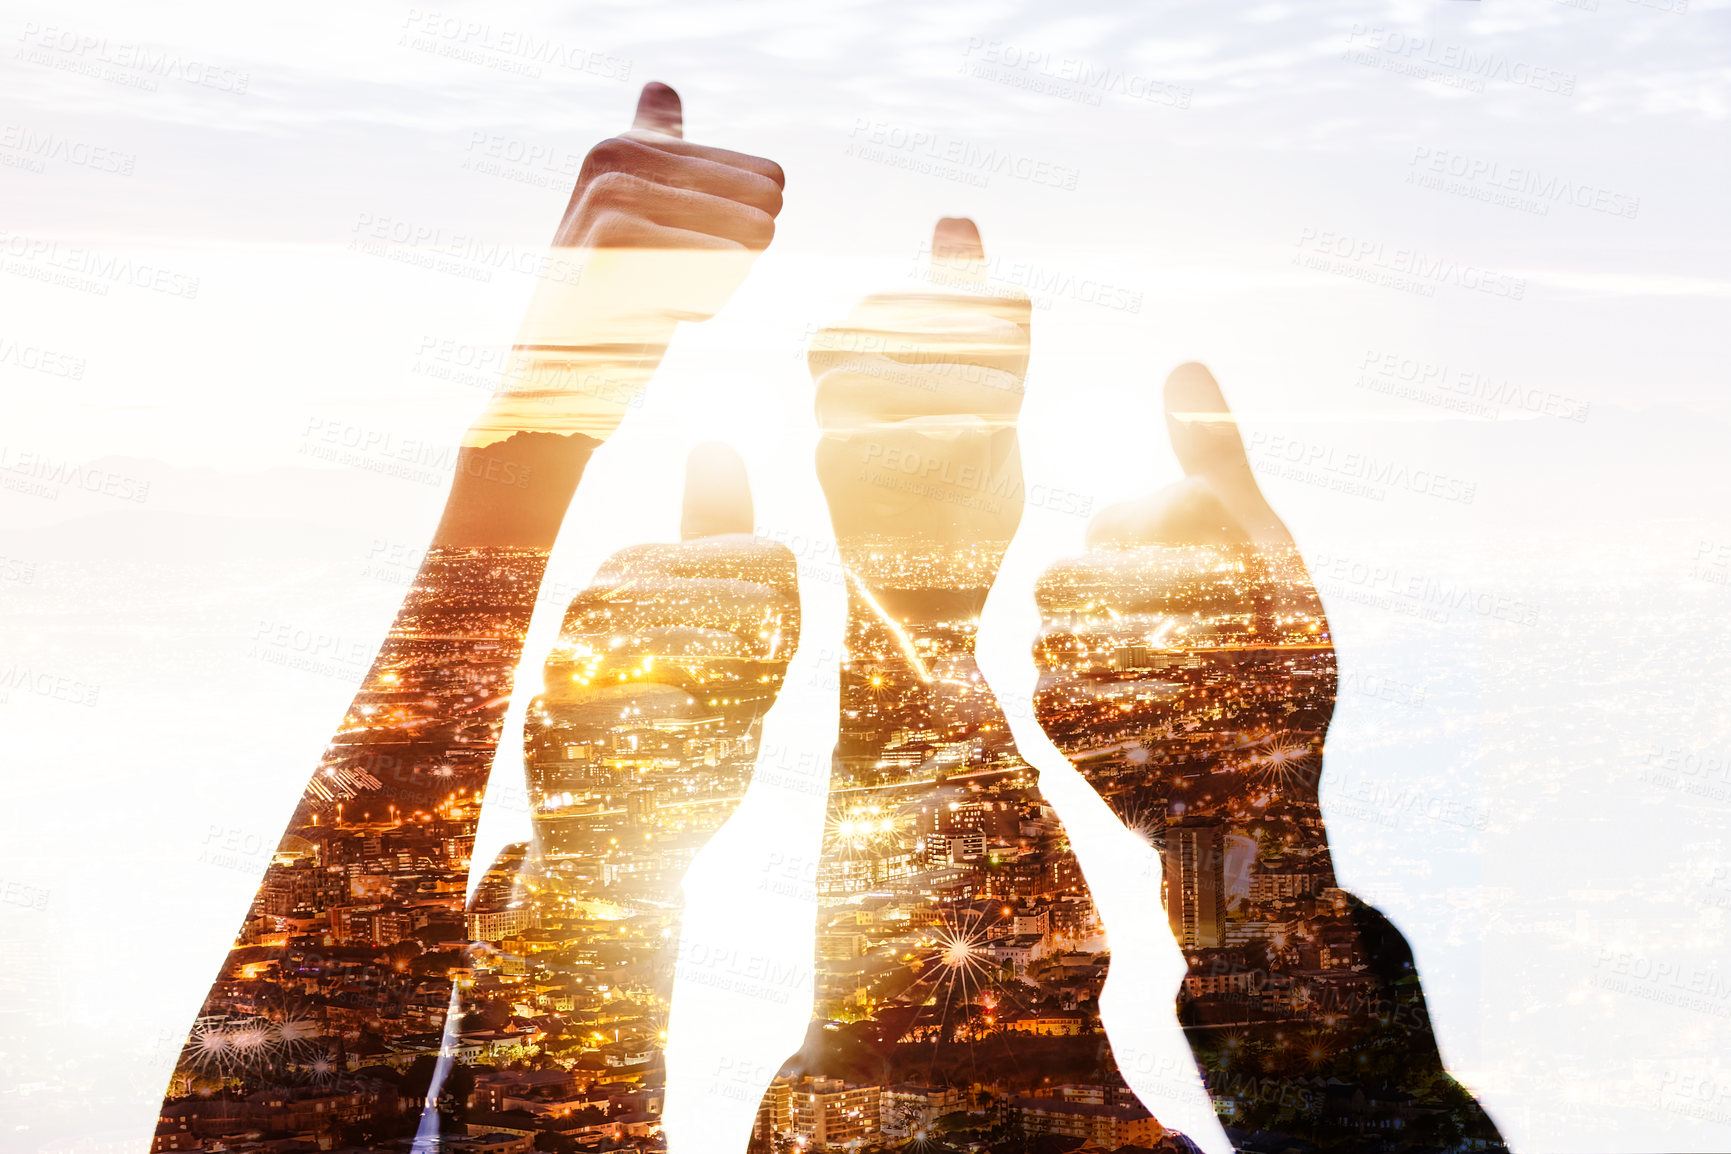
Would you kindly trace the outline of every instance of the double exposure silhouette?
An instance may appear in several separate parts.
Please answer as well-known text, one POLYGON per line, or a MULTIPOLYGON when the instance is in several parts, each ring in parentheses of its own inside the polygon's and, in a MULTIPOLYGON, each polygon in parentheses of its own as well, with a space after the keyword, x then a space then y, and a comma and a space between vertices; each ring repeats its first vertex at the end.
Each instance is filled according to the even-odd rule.
MULTIPOLYGON (((522 735, 532 841, 507 847, 466 899, 477 820, 546 560, 586 465, 646 387, 678 325, 719 310, 773 235, 784 179, 773 162, 685 141, 679 97, 647 84, 632 129, 590 151, 553 245, 581 275, 541 280, 499 389, 465 438, 447 508, 414 586, 312 777, 175 1068, 154 1149, 465 1149, 501 1132, 553 1151, 659 1147, 665 1035, 686 865, 740 802, 800 630, 796 564, 789 550, 754 536, 745 464, 726 446, 704 445, 688 459, 681 541, 620 550, 569 605, 522 735)), ((1032 333, 1028 298, 988 288, 983 243, 970 220, 939 221, 926 285, 867 298, 808 347, 820 436, 816 464, 849 588, 839 716, 817 889, 816 1013, 804 1044, 766 1088, 749 1142, 756 1152, 833 1147, 949 1150, 1194 1149, 1125 1084, 1099 1016, 1108 940, 1062 821, 1043 796, 974 657, 981 610, 1024 511, 1018 426, 1032 333)), ((1337 671, 1328 621, 1295 544, 1259 491, 1221 392, 1205 369, 1187 364, 1165 384, 1166 427, 1185 480, 1094 517, 1083 553, 1040 578, 1035 718, 1122 821, 1161 852, 1166 920, 1188 963, 1176 1009, 1229 1136, 1244 1151, 1502 1149, 1494 1124, 1442 1067, 1409 947, 1385 918, 1337 886, 1317 796, 1337 671)))
POLYGON ((1336 655, 1323 607, 1292 538, 1260 492, 1232 416, 1212 375, 1189 363, 1172 372, 1163 389, 1167 432, 1186 477, 1144 499, 1102 509, 1087 528, 1088 553, 1049 568, 1036 588, 1043 625, 1034 653, 1041 673, 1034 709, 1044 729, 1124 823, 1162 851, 1166 917, 1189 966, 1178 999, 1179 1014, 1216 1107, 1240 1148, 1344 1150, 1502 1149, 1499 1133, 1478 1104, 1444 1071, 1410 949, 1387 919, 1337 886, 1318 799, 1324 741, 1335 703, 1336 655))
POLYGON ((865 298, 843 322, 816 335, 808 352, 822 434, 816 462, 849 586, 846 650, 840 668, 840 722, 820 864, 816 1015, 803 1049, 786 1063, 761 1104, 752 1146, 762 1151, 791 1143, 1019 1150, 1042 1136, 1089 1141, 1105 1148, 1187 1149, 1128 1090, 1100 1025, 1098 999, 1105 972, 1104 932, 1061 821, 1043 797, 974 658, 980 613, 1023 512, 1023 483, 1017 425, 1029 352, 1030 304, 1025 295, 985 292, 984 251, 972 221, 944 220, 936 226, 928 288, 865 298))
MULTIPOLYGON (((772 236, 784 177, 774 162, 684 140, 682 103, 670 87, 652 82, 642 90, 633 127, 589 151, 554 239, 555 268, 577 272, 539 279, 498 391, 464 438, 450 495, 426 558, 367 676, 318 764, 175 1067, 154 1145, 166 1151, 302 1137, 318 1148, 426 1146, 440 1136, 422 1106, 431 1100, 449 1134, 462 1134, 473 1100, 502 1108, 510 1086, 475 1082, 468 1063, 507 1063, 531 1054, 577 994, 549 986, 479 1009, 473 1002, 504 928, 521 915, 488 908, 520 884, 509 862, 488 872, 471 910, 464 899, 477 821, 527 627, 551 547, 590 455, 613 433, 652 375, 679 323, 705 319, 721 307, 772 236), (454 983, 467 1000, 449 1035, 454 983)), ((553 839, 562 812, 549 799, 570 792, 550 769, 537 818, 538 849, 553 839)), ((577 884, 556 855, 536 854, 531 865, 559 893, 577 884)), ((613 574, 628 589, 659 562, 640 556, 613 574)), ((546 716, 559 715, 569 694, 544 697, 546 716)), ((566 1111, 584 1120, 608 1112, 604 1105, 566 1111)))

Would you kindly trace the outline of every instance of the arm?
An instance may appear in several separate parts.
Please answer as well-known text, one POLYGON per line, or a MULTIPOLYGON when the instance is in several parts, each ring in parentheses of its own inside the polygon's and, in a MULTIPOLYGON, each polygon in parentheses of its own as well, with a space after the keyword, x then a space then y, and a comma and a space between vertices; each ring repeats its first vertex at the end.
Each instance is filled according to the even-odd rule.
POLYGON ((840 718, 822 855, 816 873, 819 931, 815 1022, 764 1100, 751 1149, 761 1153, 807 1131, 803 1104, 848 1082, 871 1122, 859 1136, 897 1147, 1032 1149, 1035 1135, 1097 1125, 1108 1110, 1118 1143, 1166 1151, 1190 1148, 1135 1100, 1098 1020, 1105 947, 1097 911, 1062 824, 1015 745, 1002 709, 974 658, 979 616, 1025 508, 1018 426, 1030 346, 1031 306, 1025 295, 987 292, 984 249, 971 221, 941 220, 932 243, 931 284, 915 292, 869 297, 841 325, 816 334, 809 353, 822 436, 816 460, 849 589, 846 648, 839 673, 840 718), (1056 1095, 1087 1085, 1087 1104, 1056 1095))
POLYGON ((1037 587, 1044 628, 1035 650, 1041 676, 1034 709, 1046 732, 1127 825, 1163 851, 1166 919, 1189 965, 1178 999, 1179 1015, 1224 1122, 1233 1127, 1350 1149, 1393 1130, 1405 1142, 1502 1150, 1494 1123, 1442 1066, 1410 947, 1383 916, 1337 886, 1319 800, 1324 744, 1335 701, 1336 665, 1328 619, 1293 539, 1259 491, 1230 411, 1209 371, 1192 363, 1175 370, 1165 385, 1166 430, 1186 478, 1148 497, 1103 509, 1088 527, 1088 554, 1054 565, 1037 587))
POLYGON ((398 1125, 397 1098, 354 1072, 402 1050, 405 1039, 439 1030, 445 1005, 424 987, 449 980, 437 944, 462 938, 462 900, 480 802, 548 554, 591 453, 610 436, 651 376, 680 320, 701 320, 719 310, 771 236, 781 204, 782 171, 770 161, 684 141, 679 98, 664 84, 644 88, 633 129, 596 146, 587 157, 516 342, 501 388, 464 438, 449 499, 423 565, 356 697, 319 762, 181 1057, 164 1111, 165 1125, 196 1135, 247 1130, 288 1133, 309 1129, 293 1103, 335 1085, 348 1085, 362 1098, 341 1124, 383 1137, 398 1125), (288 1106, 261 1104, 245 1096, 261 1088, 288 1106))

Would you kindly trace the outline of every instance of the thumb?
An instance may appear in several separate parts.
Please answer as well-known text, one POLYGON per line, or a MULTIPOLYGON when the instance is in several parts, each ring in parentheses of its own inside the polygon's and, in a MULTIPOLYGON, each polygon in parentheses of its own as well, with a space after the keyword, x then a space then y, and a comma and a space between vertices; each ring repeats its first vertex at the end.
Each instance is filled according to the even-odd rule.
POLYGON ((973 289, 983 289, 986 284, 985 256, 979 232, 974 222, 968 218, 940 218, 934 229, 927 279, 934 283, 973 289))
POLYGON ((1204 481, 1235 521, 1242 526, 1252 540, 1261 545, 1291 544, 1290 535, 1262 494, 1248 462, 1238 426, 1212 374, 1202 364, 1191 362, 1180 366, 1169 375, 1163 391, 1169 441, 1187 477, 1204 481))
POLYGON ((679 96, 673 88, 661 82, 651 81, 645 84, 641 92, 632 127, 636 131, 648 131, 683 138, 682 104, 679 96))
POLYGON ((754 506, 745 464, 737 452, 724 442, 709 442, 696 446, 687 457, 680 538, 687 541, 722 534, 751 534, 754 529, 754 506))

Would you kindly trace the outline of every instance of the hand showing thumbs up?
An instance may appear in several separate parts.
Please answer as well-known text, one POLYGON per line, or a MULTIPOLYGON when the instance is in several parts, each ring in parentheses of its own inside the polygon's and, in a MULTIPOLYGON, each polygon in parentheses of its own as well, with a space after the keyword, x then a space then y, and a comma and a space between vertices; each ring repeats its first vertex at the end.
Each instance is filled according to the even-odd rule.
POLYGON ((706 320, 725 304, 774 234, 774 221, 782 206, 783 172, 774 161, 684 140, 682 101, 672 88, 654 81, 644 86, 631 129, 596 145, 587 155, 553 242, 556 259, 541 277, 516 342, 503 388, 467 443, 482 444, 522 431, 579 433, 596 441, 606 440, 638 398, 662 356, 678 321, 706 320))
POLYGON ((894 539, 896 549, 967 548, 989 569, 976 574, 987 587, 1020 518, 1023 503, 1021 464, 1016 428, 1029 349, 1030 304, 1026 296, 985 294, 984 251, 973 223, 964 219, 940 220, 932 239, 931 289, 869 296, 840 324, 819 332, 807 355, 817 385, 816 408, 823 434, 816 466, 844 558, 859 554, 867 538, 894 539))
POLYGON ((784 174, 773 161, 684 140, 682 104, 674 89, 653 81, 643 88, 631 130, 597 144, 588 154, 553 244, 563 247, 762 251, 774 235, 774 218, 781 211, 784 174))
POLYGON ((1216 1095, 1225 1122, 1335 1149, 1350 1133, 1333 1110, 1289 1109, 1326 1080, 1332 1094, 1400 1099, 1417 1115, 1406 1140, 1462 1148, 1504 1150, 1495 1126, 1471 1095, 1447 1075, 1432 1034, 1412 952, 1388 920, 1337 886, 1319 799, 1324 742, 1335 704, 1336 660, 1329 625, 1303 558, 1255 482, 1234 418, 1210 372, 1189 363, 1172 372, 1164 388, 1167 432, 1186 477, 1148 497, 1103 509, 1087 529, 1088 554, 1052 566, 1037 585, 1043 628, 1034 653, 1041 673, 1034 711, 1048 734, 1125 823, 1163 850, 1166 919, 1189 964, 1178 1007, 1200 1066, 1217 1089, 1253 1077, 1268 1093, 1216 1095))

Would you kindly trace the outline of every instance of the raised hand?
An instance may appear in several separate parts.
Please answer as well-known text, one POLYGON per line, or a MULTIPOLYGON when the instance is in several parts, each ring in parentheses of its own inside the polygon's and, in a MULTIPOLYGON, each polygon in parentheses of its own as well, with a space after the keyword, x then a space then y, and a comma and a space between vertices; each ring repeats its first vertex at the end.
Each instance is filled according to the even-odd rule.
POLYGON ((531 875, 540 876, 554 898, 652 893, 659 904, 675 903, 685 863, 737 804, 748 782, 762 719, 776 699, 800 631, 795 560, 786 546, 752 536, 752 503, 743 464, 731 449, 713 444, 696 450, 688 461, 681 543, 627 547, 604 562, 591 586, 573 598, 543 672, 543 690, 529 706, 525 735, 525 764, 536 834, 531 875), (622 880, 605 880, 609 868, 622 880))
POLYGON ((659 361, 678 321, 706 320, 725 304, 774 234, 774 221, 782 206, 783 172, 773 161, 684 140, 682 102, 671 87, 653 82, 643 88, 632 129, 595 146, 586 157, 515 344, 503 389, 470 439, 477 444, 522 430, 580 433, 599 442, 611 434, 659 361))
MULTIPOLYGON (((173 1144, 255 1131, 271 1139, 314 1131, 321 1144, 347 1146, 413 1134, 420 1118, 404 1102, 453 1096, 438 1054, 452 978, 469 972, 451 943, 465 936, 464 894, 479 811, 545 564, 590 455, 635 403, 679 322, 706 318, 722 306, 772 234, 783 175, 772 162, 683 140, 680 99, 665 84, 645 86, 632 129, 592 150, 558 228, 499 391, 464 438, 444 515, 380 652, 317 764, 176 1067, 162 1115, 173 1144), (405 1075, 378 1064, 386 1052, 411 1063, 405 1075), (341 1117, 320 1096, 341 1091, 341 1117)), ((651 632, 643 660, 666 648, 665 672, 642 671, 639 688, 674 675, 703 678, 750 666, 756 679, 702 735, 744 750, 751 737, 739 705, 770 694, 785 653, 727 649, 714 621, 697 635, 650 629, 652 607, 673 590, 707 606, 725 601, 694 591, 712 570, 756 574, 758 584, 791 582, 791 557, 719 540, 621 561, 614 597, 640 586, 630 620, 651 632), (717 645, 707 666, 698 660, 707 644, 717 645)), ((523 908, 510 906, 522 863, 506 860, 492 871, 467 927, 477 939, 522 926, 523 908)), ((728 533, 736 523, 740 485, 718 475, 688 507, 693 537, 728 533)), ((685 812, 673 846, 726 804, 718 762, 701 773, 713 795, 685 812)), ((566 814, 549 768, 536 825, 543 844, 566 814)), ((731 584, 739 606, 783 604, 765 588, 748 594, 731 584)), ((573 685, 543 699, 555 730, 573 685)), ((552 880, 561 875, 538 853, 529 864, 552 880)))
MULTIPOLYGON (((1023 510, 1023 487, 1016 424, 1028 354, 1029 304, 1025 297, 933 289, 866 297, 842 324, 819 332, 809 348, 821 434, 816 469, 828 503, 850 590, 848 657, 841 670, 844 718, 838 770, 870 783, 896 730, 937 730, 978 744, 967 760, 985 762, 1014 750, 972 657, 977 618, 1023 510)), ((973 222, 945 219, 933 233, 933 278, 983 286, 983 251, 973 222)))
MULTIPOLYGON (((842 324, 817 333, 807 355, 817 386, 816 408, 823 435, 816 464, 845 561, 856 571, 869 562, 868 540, 896 540, 904 550, 960 546, 975 550, 974 586, 983 594, 1020 519, 1023 504, 1021 466, 1016 426, 1028 356, 1030 303, 1025 296, 934 290, 868 296, 842 324)), ((984 288, 983 250, 972 222, 947 219, 939 222, 933 238, 932 277, 939 282, 984 288)))
POLYGON ((1001 709, 974 660, 978 617, 1023 510, 1022 472, 1016 425, 1029 349, 1029 301, 985 292, 983 247, 971 221, 943 220, 934 235, 931 288, 867 298, 842 324, 818 333, 809 349, 821 429, 817 465, 849 584, 849 616, 840 678, 841 716, 818 884, 817 1020, 766 1096, 753 1146, 761 1151, 797 1138, 837 1145, 873 1140, 1008 1149, 1029 1133, 1106 1125, 1119 1145, 1183 1148, 1130 1094, 1100 1028, 1097 1004, 1106 966, 1098 917, 1063 829, 1015 748, 1001 709))
MULTIPOLYGON (((667 251, 763 251, 774 235, 774 220, 782 207, 783 171, 774 161, 684 140, 682 103, 674 89, 653 81, 643 88, 631 129, 597 145, 587 154, 572 196, 552 243, 558 248, 622 248, 667 251)), ((679 319, 703 319, 714 308, 679 319)))
POLYGON ((659 1110, 661 1060, 682 911, 681 881, 691 860, 742 800, 754 764, 763 716, 775 701, 799 636, 795 557, 784 545, 752 537, 752 501, 743 463, 729 447, 707 444, 688 458, 681 542, 632 546, 611 556, 570 604, 525 722, 524 761, 534 841, 506 848, 468 909, 474 981, 463 990, 462 1023, 469 1033, 503 1028, 568 1069, 582 1089, 610 1077, 590 1093, 612 1113, 659 1110), (515 975, 532 977, 546 1006, 566 1011, 514 1020, 524 999, 515 975))
MULTIPOLYGON (((1169 436, 1186 478, 1146 498, 1102 509, 1088 527, 1089 554, 1053 566, 1038 584, 1044 627, 1036 652, 1042 675, 1035 703, 1038 718, 1061 750, 1080 752, 1116 742, 1079 765, 1123 820, 1155 834, 1172 820, 1232 822, 1257 844, 1302 857, 1320 888, 1333 885, 1316 797, 1323 741, 1333 708, 1336 668, 1326 616, 1292 540, 1259 491, 1219 389, 1201 365, 1185 365, 1170 376, 1165 393, 1169 436)), ((1250 868, 1251 841, 1236 841, 1233 870, 1250 868)), ((1222 927, 1190 934, 1203 945, 1218 945, 1222 927)))
POLYGON ((1396 1130, 1407 1142, 1502 1144, 1488 1116, 1442 1069, 1409 947, 1385 918, 1337 887, 1318 799, 1324 740, 1334 705, 1337 666, 1328 622, 1302 558, 1254 480, 1233 418, 1211 374, 1191 363, 1171 373, 1164 392, 1167 432, 1186 477, 1143 499, 1103 509, 1087 529, 1088 553, 1052 566, 1036 587, 1044 625, 1034 653, 1041 673, 1034 709, 1045 730, 1127 825, 1163 849, 1166 917, 1190 965, 1178 1005, 1200 1065, 1227 1125, 1341 1149, 1360 1149, 1396 1130))

